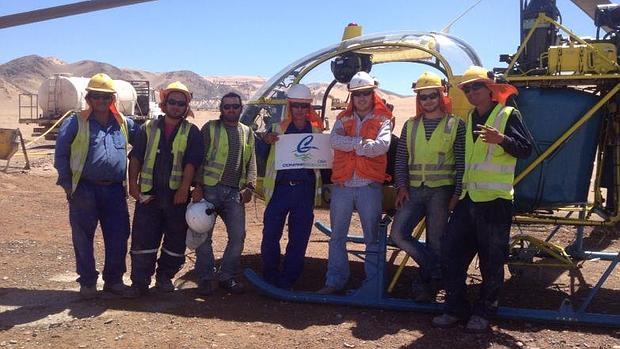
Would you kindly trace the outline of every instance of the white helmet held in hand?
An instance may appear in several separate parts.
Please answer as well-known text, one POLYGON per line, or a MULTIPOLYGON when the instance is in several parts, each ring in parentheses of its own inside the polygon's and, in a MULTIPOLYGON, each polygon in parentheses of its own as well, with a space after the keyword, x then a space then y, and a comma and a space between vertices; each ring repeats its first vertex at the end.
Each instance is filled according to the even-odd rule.
POLYGON ((187 208, 185 217, 188 225, 192 230, 196 232, 201 234, 205 234, 210 231, 214 227, 216 215, 215 210, 215 206, 211 203, 203 199, 199 202, 195 203, 193 202, 189 203, 187 208))
POLYGON ((186 212, 186 220, 189 227, 186 236, 186 246, 191 249, 197 249, 206 239, 208 234, 214 226, 216 217, 215 208, 213 204, 203 199, 199 202, 195 203, 189 203, 186 212))

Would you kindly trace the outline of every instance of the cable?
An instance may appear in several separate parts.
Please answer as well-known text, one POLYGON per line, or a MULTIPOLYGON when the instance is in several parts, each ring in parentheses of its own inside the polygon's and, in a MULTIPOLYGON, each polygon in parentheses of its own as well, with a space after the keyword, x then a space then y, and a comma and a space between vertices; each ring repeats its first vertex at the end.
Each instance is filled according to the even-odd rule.
POLYGON ((27 143, 25 146, 27 148, 31 145, 35 143, 52 131, 62 120, 74 111, 71 110, 67 112, 59 119, 45 132, 33 140, 27 143))

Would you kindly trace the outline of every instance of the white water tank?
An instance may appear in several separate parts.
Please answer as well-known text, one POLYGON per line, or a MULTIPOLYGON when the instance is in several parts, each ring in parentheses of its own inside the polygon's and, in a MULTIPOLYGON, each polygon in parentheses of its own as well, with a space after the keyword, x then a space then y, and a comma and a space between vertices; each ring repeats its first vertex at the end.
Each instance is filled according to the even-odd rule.
MULTIPOLYGON (((56 75, 45 80, 41 85, 38 91, 38 96, 39 104, 43 111, 43 118, 49 118, 59 117, 70 110, 80 111, 88 108, 85 98, 87 91, 85 90, 90 79, 85 77, 76 77, 60 75, 56 75)), ((119 111, 125 115, 134 115, 137 96, 135 89, 131 84, 123 80, 114 80, 115 86, 117 93, 117 102, 119 111)))

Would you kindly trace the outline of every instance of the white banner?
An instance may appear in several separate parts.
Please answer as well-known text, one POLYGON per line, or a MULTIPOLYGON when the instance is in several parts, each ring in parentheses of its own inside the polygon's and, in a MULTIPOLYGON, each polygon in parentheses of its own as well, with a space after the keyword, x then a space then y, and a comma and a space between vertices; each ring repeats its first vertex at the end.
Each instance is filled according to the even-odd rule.
POLYGON ((276 170, 308 168, 313 169, 323 169, 332 167, 333 153, 329 141, 329 134, 304 133, 306 134, 289 134, 279 135, 279 139, 275 144, 275 166, 276 170))

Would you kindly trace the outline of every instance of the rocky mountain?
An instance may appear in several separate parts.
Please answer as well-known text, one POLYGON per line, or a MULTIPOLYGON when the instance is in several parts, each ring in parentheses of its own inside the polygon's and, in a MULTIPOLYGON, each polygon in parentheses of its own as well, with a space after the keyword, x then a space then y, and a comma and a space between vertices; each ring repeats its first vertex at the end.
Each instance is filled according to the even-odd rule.
MULTIPOLYGON (((0 65, 0 110, 10 110, 12 114, 17 108, 20 93, 37 93, 42 82, 55 74, 70 74, 74 76, 89 77, 100 72, 106 73, 115 79, 128 80, 146 80, 150 82, 151 88, 159 89, 174 81, 180 81, 187 85, 194 95, 193 106, 195 110, 204 109, 216 109, 220 98, 225 94, 232 91, 239 93, 246 101, 265 83, 265 78, 253 76, 217 76, 205 77, 188 70, 164 72, 152 72, 140 70, 120 68, 109 64, 90 60, 84 60, 72 63, 65 62, 53 57, 43 57, 36 55, 31 55, 15 59, 0 65)), ((337 84, 330 92, 329 99, 333 102, 332 106, 342 106, 346 103, 348 95, 345 84, 337 84)), ((390 103, 396 105, 407 105, 399 109, 408 108, 412 101, 408 98, 385 90, 381 90, 383 97, 390 103)), ((316 104, 320 102, 329 83, 309 83, 316 104)))
POLYGON ((149 80, 152 88, 159 89, 173 81, 182 81, 193 91, 196 102, 218 99, 227 92, 235 91, 247 99, 261 86, 265 79, 258 77, 227 77, 223 78, 211 77, 204 77, 190 71, 175 71, 160 73, 121 68, 105 63, 87 60, 70 63, 63 62, 53 57, 43 57, 35 55, 31 55, 15 59, 0 65, 0 102, 5 101, 12 104, 17 100, 20 93, 36 93, 42 82, 49 77, 60 73, 88 77, 100 72, 106 73, 115 79, 128 80, 149 80))

